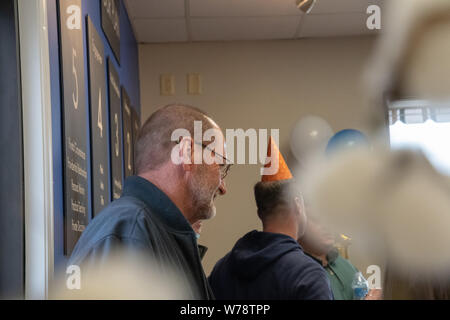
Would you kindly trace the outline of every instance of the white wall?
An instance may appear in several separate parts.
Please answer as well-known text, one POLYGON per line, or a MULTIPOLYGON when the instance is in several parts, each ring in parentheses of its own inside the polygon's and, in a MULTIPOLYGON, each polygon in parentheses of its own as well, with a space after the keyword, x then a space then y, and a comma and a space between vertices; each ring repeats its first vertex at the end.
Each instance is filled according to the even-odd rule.
POLYGON ((25 299, 44 299, 48 298, 50 283, 53 277, 54 252, 53 225, 53 173, 50 82, 48 43, 47 8, 45 0, 35 1, 20 0, 18 4, 20 40, 21 80, 22 100, 24 164, 25 224, 25 299))
MULTIPOLYGON (((143 121, 158 107, 169 103, 178 102, 190 104, 205 110, 224 128, 280 128, 280 149, 285 156, 289 156, 289 135, 296 120, 310 113, 325 118, 336 132, 346 128, 366 129, 364 109, 366 102, 361 82, 361 76, 375 40, 371 37, 354 37, 329 39, 307 39, 287 41, 272 41, 139 45, 140 77, 143 121), (191 73, 201 73, 203 81, 203 94, 198 96, 186 95, 186 74, 191 73), (160 96, 160 74, 172 73, 176 79, 176 91, 174 96, 160 96)), ((210 248, 204 259, 205 270, 208 275, 216 262, 230 250, 238 238, 253 229, 261 229, 253 196, 253 186, 259 179, 259 165, 234 165, 227 180, 228 194, 217 200, 217 216, 204 224, 200 242, 210 248)), ((350 257, 354 263, 365 271, 365 266, 372 263, 359 253, 353 254, 350 249, 350 257)))

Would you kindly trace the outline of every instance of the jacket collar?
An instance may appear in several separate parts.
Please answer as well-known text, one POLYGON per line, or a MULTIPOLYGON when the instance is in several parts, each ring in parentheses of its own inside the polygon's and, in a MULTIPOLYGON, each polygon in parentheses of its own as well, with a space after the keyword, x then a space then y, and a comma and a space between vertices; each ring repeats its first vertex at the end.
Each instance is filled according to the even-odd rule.
POLYGON ((163 222, 171 229, 175 231, 192 233, 192 235, 195 239, 195 233, 186 219, 176 205, 172 202, 168 196, 151 182, 139 176, 132 176, 125 179, 124 190, 122 196, 132 196, 144 202, 159 219, 163 222))

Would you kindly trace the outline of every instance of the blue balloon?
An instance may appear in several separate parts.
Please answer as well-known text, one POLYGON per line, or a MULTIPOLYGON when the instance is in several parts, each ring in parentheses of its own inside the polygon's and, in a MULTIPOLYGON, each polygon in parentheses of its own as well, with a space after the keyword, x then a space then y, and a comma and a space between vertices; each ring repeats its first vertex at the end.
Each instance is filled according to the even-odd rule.
POLYGON ((369 147, 369 142, 366 136, 361 132, 357 130, 353 129, 346 129, 338 132, 330 139, 327 145, 326 150, 326 155, 331 155, 337 152, 355 148, 364 147, 369 147))

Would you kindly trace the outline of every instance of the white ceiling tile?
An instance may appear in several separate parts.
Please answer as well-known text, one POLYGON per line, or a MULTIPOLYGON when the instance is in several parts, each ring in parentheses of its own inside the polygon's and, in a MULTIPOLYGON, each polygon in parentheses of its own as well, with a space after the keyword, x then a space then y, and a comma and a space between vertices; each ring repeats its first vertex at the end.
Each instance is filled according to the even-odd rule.
MULTIPOLYGON (((295 0, 187 0, 190 4, 190 13, 192 40, 205 41, 240 40, 283 39, 295 37, 301 13, 296 7, 295 0)), ((185 19, 185 0, 124 0, 139 42, 173 42, 188 41, 185 19)), ((368 16, 365 11, 370 4, 376 4, 382 7, 386 0, 317 0, 316 4, 311 13, 305 17, 299 37, 337 36, 344 35, 372 34, 377 32, 366 29, 365 25, 368 16)))
POLYGON ((370 30, 366 27, 367 15, 364 13, 344 13, 340 14, 331 14, 309 15, 304 19, 300 34, 300 37, 311 37, 334 36, 350 35, 371 34, 376 34, 378 31, 370 30))
POLYGON ((134 25, 137 31, 138 42, 152 43, 157 42, 183 42, 188 40, 187 36, 185 19, 181 18, 180 19, 176 18, 176 19, 134 19, 134 25))
POLYGON ((366 12, 368 6, 374 4, 381 5, 382 0, 317 0, 315 5, 310 13, 311 15, 314 14, 335 13, 366 12))
POLYGON ((198 41, 219 41, 242 40, 284 39, 290 39, 294 37, 300 20, 300 18, 295 16, 283 17, 253 17, 241 18, 237 17, 231 18, 192 18, 191 23, 192 39, 198 41))
POLYGON ((125 0, 128 9, 130 18, 156 18, 179 17, 185 17, 185 0, 125 0))
POLYGON ((190 0, 190 15, 193 17, 219 17, 242 16, 247 16, 251 17, 260 16, 291 15, 301 15, 301 11, 296 7, 295 0, 190 0))

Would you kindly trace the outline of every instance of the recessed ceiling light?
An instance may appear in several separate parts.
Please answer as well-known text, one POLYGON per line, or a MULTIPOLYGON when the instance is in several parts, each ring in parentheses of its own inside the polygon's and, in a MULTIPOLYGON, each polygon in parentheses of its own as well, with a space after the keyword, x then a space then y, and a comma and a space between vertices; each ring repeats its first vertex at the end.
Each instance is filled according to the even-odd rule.
POLYGON ((317 0, 296 0, 296 2, 297 8, 304 12, 304 13, 309 14, 313 8, 316 1, 317 0))

